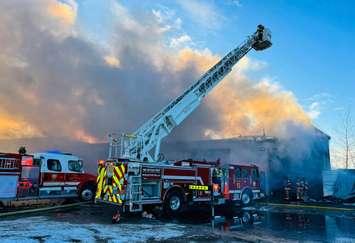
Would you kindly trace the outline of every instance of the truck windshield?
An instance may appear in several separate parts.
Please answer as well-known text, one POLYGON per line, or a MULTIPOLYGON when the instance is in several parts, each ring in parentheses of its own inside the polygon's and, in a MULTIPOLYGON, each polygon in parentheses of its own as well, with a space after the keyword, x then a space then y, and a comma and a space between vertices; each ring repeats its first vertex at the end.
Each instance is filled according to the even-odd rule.
POLYGON ((78 172, 82 172, 83 165, 83 161, 81 160, 69 160, 68 163, 68 169, 72 171, 78 172))
POLYGON ((252 178, 254 179, 258 179, 259 177, 258 169, 254 168, 252 170, 252 178))

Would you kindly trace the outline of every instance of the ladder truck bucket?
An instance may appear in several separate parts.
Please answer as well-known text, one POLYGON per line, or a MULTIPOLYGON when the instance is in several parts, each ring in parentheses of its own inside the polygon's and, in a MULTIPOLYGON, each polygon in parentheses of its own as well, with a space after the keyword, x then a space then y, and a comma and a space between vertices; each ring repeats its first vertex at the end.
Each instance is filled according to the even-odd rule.
POLYGON ((264 25, 258 25, 257 30, 254 35, 254 37, 253 37, 255 42, 252 47, 257 51, 264 50, 272 46, 271 37, 271 31, 263 26, 264 25))

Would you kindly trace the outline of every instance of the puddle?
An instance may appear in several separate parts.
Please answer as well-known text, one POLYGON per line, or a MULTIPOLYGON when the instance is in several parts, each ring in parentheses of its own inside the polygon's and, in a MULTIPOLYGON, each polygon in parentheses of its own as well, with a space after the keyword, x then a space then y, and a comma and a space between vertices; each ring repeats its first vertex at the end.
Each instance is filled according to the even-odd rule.
POLYGON ((246 232, 251 235, 255 235, 261 238, 265 236, 271 236, 283 239, 313 241, 330 241, 355 242, 355 218, 351 216, 350 217, 342 216, 331 216, 323 214, 311 214, 289 213, 281 213, 257 211, 250 210, 248 211, 242 211, 231 219, 227 219, 221 222, 216 221, 215 229, 232 234, 235 232, 246 232))

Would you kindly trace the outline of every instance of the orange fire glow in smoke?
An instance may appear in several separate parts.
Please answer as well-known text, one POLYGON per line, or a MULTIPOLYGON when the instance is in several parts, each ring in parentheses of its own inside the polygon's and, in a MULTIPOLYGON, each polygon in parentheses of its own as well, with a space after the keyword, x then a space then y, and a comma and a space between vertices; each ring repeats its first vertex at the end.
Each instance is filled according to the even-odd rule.
POLYGON ((0 139, 17 138, 39 137, 43 136, 42 135, 40 131, 35 127, 28 123, 24 120, 18 117, 14 117, 9 115, 9 114, 2 112, 0 112, 0 139))
MULTIPOLYGON (((281 89, 282 88, 268 80, 262 80, 256 83, 249 80, 245 74, 247 70, 257 69, 258 65, 252 62, 248 57, 244 57, 238 64, 235 71, 226 78, 207 98, 207 105, 214 110, 220 122, 219 129, 214 129, 206 128, 204 135, 209 138, 226 138, 235 137, 241 135, 252 135, 261 134, 265 131, 268 134, 275 135, 279 134, 283 124, 290 121, 306 125, 310 124, 310 119, 299 104, 292 93, 281 89)), ((180 52, 179 57, 180 65, 184 66, 194 62, 200 73, 204 72, 218 61, 219 58, 207 52, 202 53, 190 49, 186 49, 180 52)))

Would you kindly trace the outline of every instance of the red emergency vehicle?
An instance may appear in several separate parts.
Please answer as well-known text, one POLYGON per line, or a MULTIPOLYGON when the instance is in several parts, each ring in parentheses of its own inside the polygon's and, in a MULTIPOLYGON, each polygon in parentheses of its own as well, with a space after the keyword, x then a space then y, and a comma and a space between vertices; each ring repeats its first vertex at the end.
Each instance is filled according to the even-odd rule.
MULTIPOLYGON (((195 82, 132 133, 124 133, 117 139, 114 133, 109 135, 110 143, 108 160, 102 161, 98 167, 98 183, 95 197, 97 201, 120 205, 124 210, 133 211, 141 211, 144 205, 163 205, 165 211, 172 213, 178 213, 184 205, 215 201, 219 204, 241 202, 246 205, 252 202, 252 200, 260 195, 258 172, 257 167, 239 166, 235 164, 228 164, 224 165, 199 161, 190 161, 168 162, 160 150, 162 140, 184 121, 201 103, 204 98, 231 72, 233 66, 252 49, 259 51, 269 48, 272 44, 270 31, 262 25, 258 25, 257 30, 236 48, 231 51, 212 67, 195 82)), ((112 219, 117 221, 119 213, 112 219)))
POLYGON ((78 157, 71 154, 63 153, 56 151, 50 151, 52 152, 36 153, 33 155, 24 155, 12 153, 0 153, 0 202, 3 207, 10 206, 27 205, 32 203, 39 203, 43 200, 75 198, 79 198, 85 201, 92 200, 96 189, 96 176, 83 172, 83 161, 78 157))
POLYGON ((256 199, 260 197, 260 184, 258 167, 251 165, 226 164, 222 166, 220 162, 211 162, 186 160, 170 163, 146 163, 121 160, 106 160, 99 163, 97 190, 95 200, 99 202, 107 203, 122 206, 124 211, 133 212, 142 211, 144 205, 154 205, 163 206, 165 212, 171 215, 178 214, 183 208, 192 204, 201 203, 211 203, 213 197, 215 204, 235 204, 249 205, 256 199))

